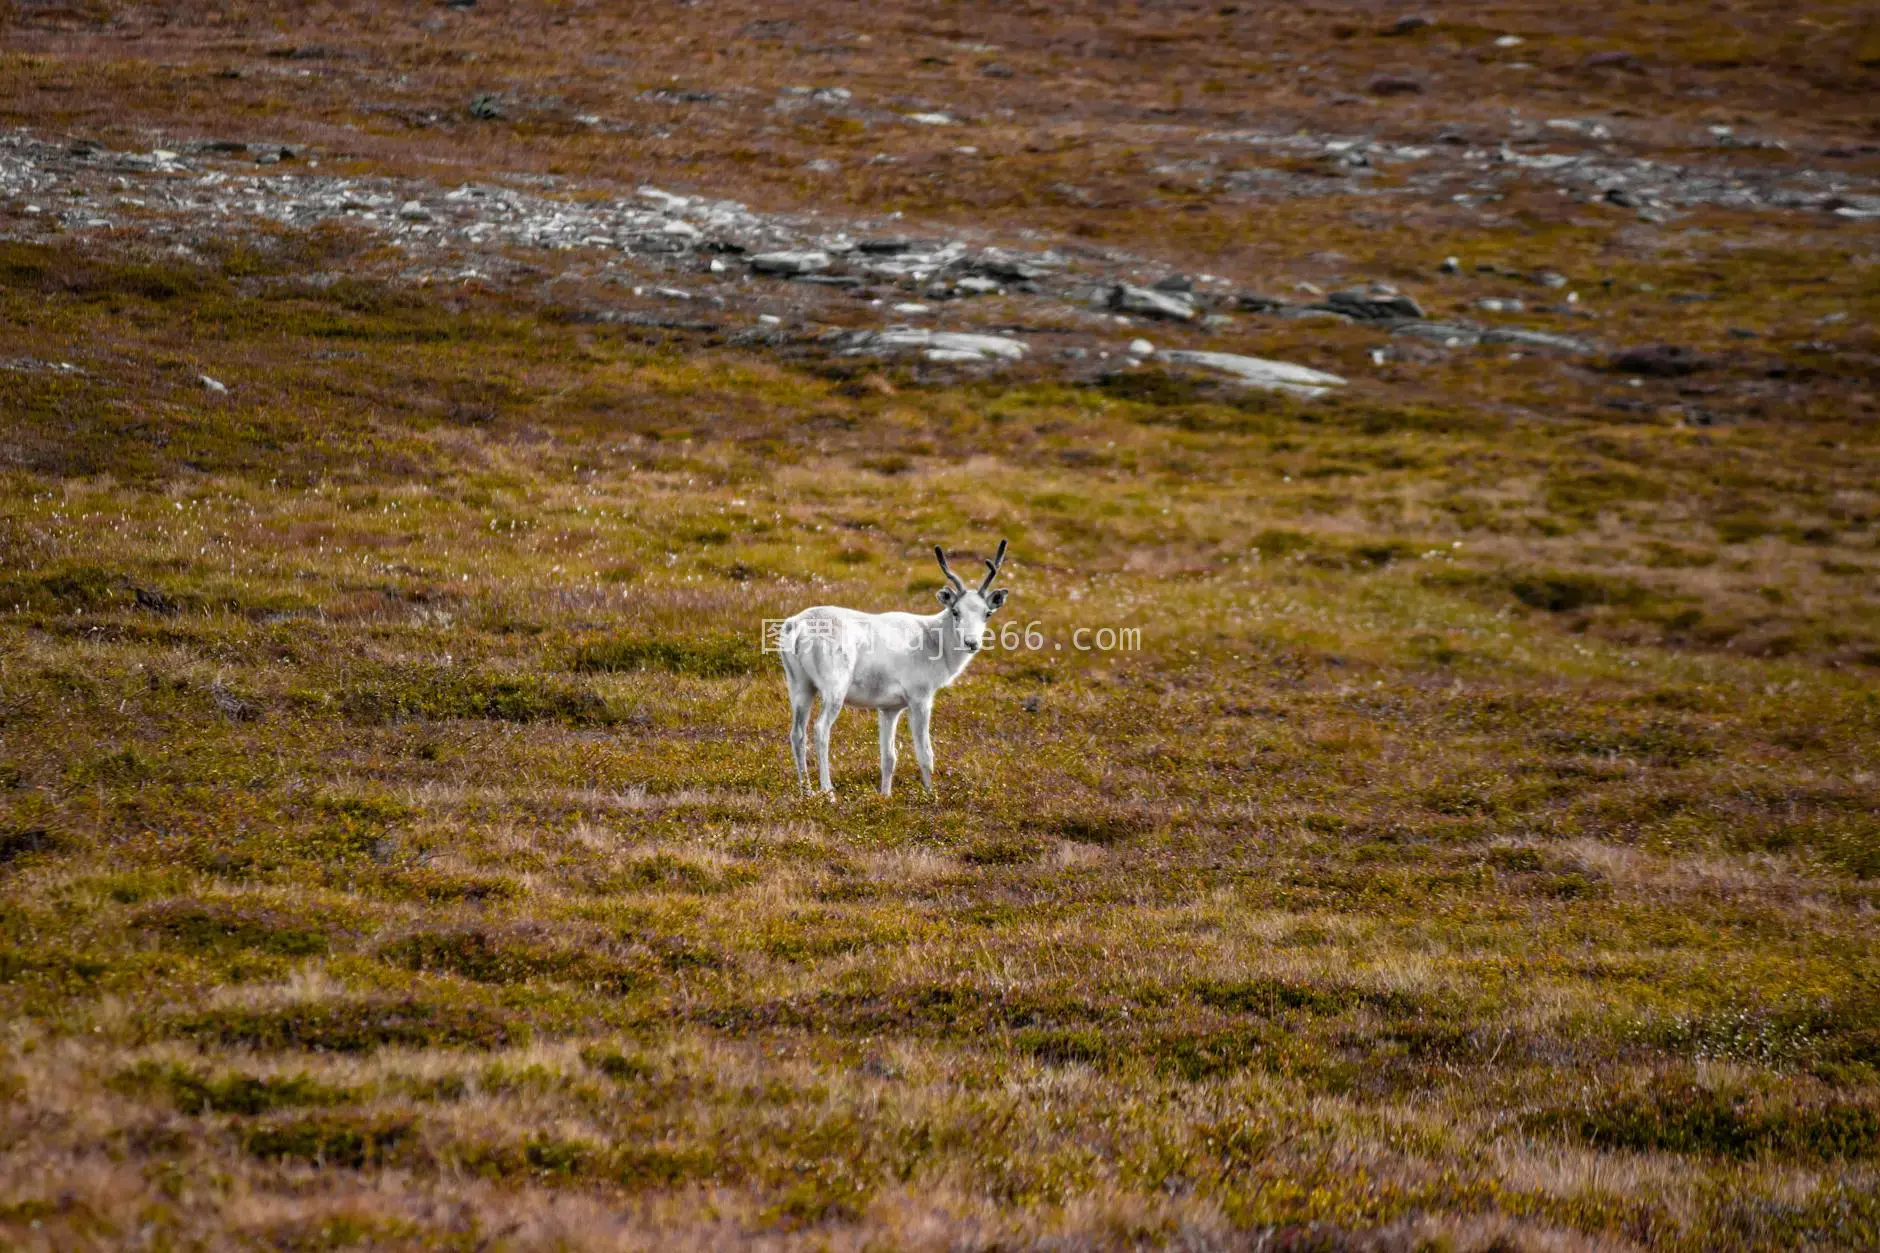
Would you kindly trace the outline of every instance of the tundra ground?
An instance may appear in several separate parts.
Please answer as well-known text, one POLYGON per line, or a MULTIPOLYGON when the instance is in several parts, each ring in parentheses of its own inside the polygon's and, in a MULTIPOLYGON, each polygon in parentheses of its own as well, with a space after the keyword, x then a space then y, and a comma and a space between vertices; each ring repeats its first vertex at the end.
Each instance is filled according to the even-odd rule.
POLYGON ((733 196, 802 226, 813 210, 911 233, 1060 251, 1072 273, 1208 271, 1249 289, 1387 279, 1443 315, 1561 298, 1537 275, 1559 272, 1584 298, 1544 324, 1602 345, 1596 354, 1447 345, 1335 320, 1123 326, 1048 287, 947 302, 936 325, 1028 336, 1025 361, 986 367, 845 355, 835 334, 881 325, 867 299, 707 269, 707 257, 457 243, 441 261, 400 238, 392 214, 304 226, 214 210, 219 185, 95 156, 0 204, 0 1242, 14 1248, 1851 1248, 1880 1244, 1880 475, 1873 371, 1880 233, 1852 195, 1811 182, 1813 166, 1872 180, 1879 34, 1855 7, 1443 5, 1443 21, 1393 34, 1397 14, 1356 6, 821 6, 792 27, 755 6, 1 6, 0 120, 48 151, 101 153, 219 139, 408 190, 530 178, 568 205, 630 195, 638 183, 733 196), (922 796, 907 753, 897 796, 876 796, 873 719, 850 712, 837 726, 835 802, 794 795, 776 659, 760 651, 762 623, 814 603, 924 609, 941 583, 929 547, 984 553, 1010 538, 1004 633, 935 710, 939 797, 922 796), (1436 136, 1454 127, 1486 152, 1503 141, 1508 110, 1604 117, 1628 132, 1586 159, 1678 165, 1663 211, 1561 194, 1540 166, 1466 202, 1436 136), (1128 338, 1281 357, 1353 380, 1314 402, 1151 365, 1124 366, 1128 338), (1265 149, 1239 180, 1156 152, 1283 116, 1315 154, 1265 149), (1324 155, 1326 136, 1390 133, 1429 144, 1394 180, 1324 155), (1674 203, 1704 163, 1727 164, 1750 197, 1674 203), (847 84, 850 113, 774 107, 784 86, 847 84), (1713 125, 1790 146, 1689 149, 1713 125), (1624 367, 1612 352, 1667 341, 1688 353, 1624 367), (950 125, 885 121, 876 113, 949 112, 950 125))

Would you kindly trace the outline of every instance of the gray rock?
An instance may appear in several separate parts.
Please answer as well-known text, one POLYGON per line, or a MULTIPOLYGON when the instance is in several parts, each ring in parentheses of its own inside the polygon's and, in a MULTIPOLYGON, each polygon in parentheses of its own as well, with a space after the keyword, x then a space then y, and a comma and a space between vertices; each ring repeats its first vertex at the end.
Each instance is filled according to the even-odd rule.
POLYGON ((1395 333, 1411 335, 1451 346, 1472 346, 1482 343, 1506 344, 1586 354, 1598 351, 1596 346, 1582 339, 1557 333, 1518 327, 1488 326, 1462 321, 1411 321, 1398 324, 1391 328, 1395 333))
POLYGON ((958 279, 955 285, 958 291, 968 294, 981 295, 995 294, 1002 290, 999 282, 990 278, 975 276, 968 276, 958 279))
POLYGON ((1236 298, 1237 308, 1247 312, 1271 312, 1285 307, 1287 302, 1281 299, 1255 293, 1241 293, 1236 298))
POLYGON ((1110 308, 1123 312, 1180 321, 1192 321, 1197 312, 1192 302, 1179 295, 1136 286, 1120 282, 1110 289, 1107 302, 1110 308))
POLYGON ((922 328, 894 328, 863 337, 856 350, 922 349, 929 360, 945 361, 1021 360, 1027 351, 1027 346, 1021 341, 1007 336, 933 331, 922 328))
POLYGON ((1178 350, 1169 350, 1159 354, 1167 360, 1200 366, 1229 374, 1244 385, 1296 395, 1309 399, 1325 396, 1332 388, 1346 385, 1346 380, 1339 376, 1290 363, 1225 353, 1178 350))
POLYGON ((780 251, 754 255, 749 259, 752 269, 761 273, 787 275, 807 274, 827 269, 831 263, 830 255, 821 251, 780 251))
POLYGON ((1486 342, 1512 344, 1530 347, 1545 348, 1584 354, 1589 354, 1597 351, 1596 345, 1575 337, 1556 333, 1516 327, 1487 327, 1480 330, 1481 339, 1486 342))
POLYGON ((1292 319, 1324 319, 1345 322, 1354 322, 1358 319, 1349 312, 1332 308, 1326 305, 1284 305, 1268 310, 1271 316, 1292 319))
POLYGON ((1188 295, 1193 293, 1194 288, 1193 280, 1184 274, 1174 273, 1157 280, 1152 286, 1154 290, 1161 292, 1188 295))
POLYGON ((1411 335, 1451 346, 1473 346, 1482 340, 1482 328, 1468 323, 1433 321, 1412 321, 1396 325, 1392 329, 1395 333, 1411 335))
POLYGON ((900 255, 913 249, 913 242, 905 236, 866 238, 856 243, 856 248, 863 253, 873 255, 900 255))
POLYGON ((1002 257, 980 257, 966 264, 965 268, 975 273, 1010 282, 1030 281, 1043 277, 1050 272, 1045 266, 1018 259, 1002 257))
POLYGON ((1625 373, 1655 377, 1678 377, 1695 373, 1708 367, 1710 363, 1688 349, 1676 345, 1658 344, 1624 350, 1613 357, 1611 364, 1613 369, 1625 373))
POLYGON ((1329 293, 1324 304, 1334 311, 1348 314, 1360 320, 1375 320, 1420 319, 1425 317, 1424 311, 1410 298, 1394 292, 1360 289, 1351 289, 1329 293))

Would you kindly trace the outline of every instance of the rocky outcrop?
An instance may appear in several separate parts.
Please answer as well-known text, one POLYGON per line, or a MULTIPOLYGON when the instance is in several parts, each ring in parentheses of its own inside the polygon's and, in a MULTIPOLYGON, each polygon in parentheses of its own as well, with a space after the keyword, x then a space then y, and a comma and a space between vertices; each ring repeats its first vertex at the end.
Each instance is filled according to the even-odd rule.
POLYGON ((1195 365, 1225 373, 1244 385, 1291 394, 1311 399, 1326 395, 1334 388, 1346 385, 1347 380, 1337 375, 1289 363, 1228 353, 1172 350, 1160 353, 1160 358, 1173 362, 1195 365))

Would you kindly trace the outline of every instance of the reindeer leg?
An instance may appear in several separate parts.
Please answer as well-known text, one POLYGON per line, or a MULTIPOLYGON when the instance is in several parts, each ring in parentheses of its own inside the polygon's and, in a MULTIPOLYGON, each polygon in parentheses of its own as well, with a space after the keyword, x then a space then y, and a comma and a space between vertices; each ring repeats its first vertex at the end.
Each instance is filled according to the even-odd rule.
POLYGON ((820 790, 824 795, 833 795, 829 755, 831 731, 843 708, 842 695, 824 691, 821 696, 822 703, 816 720, 815 737, 819 768, 820 790))
POLYGON ((806 794, 809 789, 807 754, 808 729, 813 707, 814 690, 807 680, 800 681, 793 674, 789 688, 792 722, 790 734, 790 744, 800 794, 806 794))
POLYGON ((892 792, 893 777, 897 762, 897 756, 895 740, 902 710, 883 710, 878 712, 878 724, 880 747, 880 766, 881 770, 880 789, 882 797, 890 796, 892 792))
POLYGON ((931 696, 909 702, 909 718, 915 755, 925 789, 930 797, 934 795, 932 774, 933 754, 930 736, 931 696))

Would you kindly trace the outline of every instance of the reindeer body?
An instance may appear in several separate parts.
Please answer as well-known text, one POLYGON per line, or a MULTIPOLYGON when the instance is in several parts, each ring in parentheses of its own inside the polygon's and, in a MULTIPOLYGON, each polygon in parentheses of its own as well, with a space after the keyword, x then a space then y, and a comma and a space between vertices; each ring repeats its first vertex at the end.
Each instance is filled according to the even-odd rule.
POLYGON ((951 572, 940 549, 935 549, 950 585, 940 593, 943 610, 931 615, 894 612, 873 614, 832 605, 805 609, 784 623, 778 641, 792 708, 791 747, 799 784, 808 790, 808 738, 813 701, 821 701, 814 728, 821 793, 832 793, 828 745, 833 726, 843 707, 876 710, 878 717, 882 795, 890 795, 897 757, 895 739, 902 713, 909 715, 916 759, 926 789, 932 793, 931 709, 938 691, 956 680, 979 649, 988 617, 1005 601, 1005 591, 989 592, 1007 546, 1002 542, 984 585, 978 591, 968 590, 951 572))

